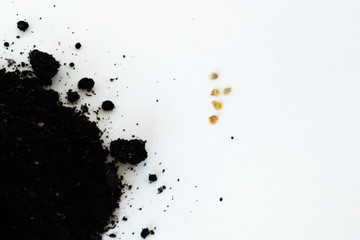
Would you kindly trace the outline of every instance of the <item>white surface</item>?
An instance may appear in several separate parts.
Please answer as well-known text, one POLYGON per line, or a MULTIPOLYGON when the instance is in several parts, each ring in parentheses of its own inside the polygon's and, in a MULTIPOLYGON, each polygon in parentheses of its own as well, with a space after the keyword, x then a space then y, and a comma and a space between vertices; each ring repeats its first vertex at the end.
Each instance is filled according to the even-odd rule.
POLYGON ((133 185, 133 190, 125 194, 119 215, 129 217, 127 222, 120 221, 118 228, 113 230, 122 239, 140 239, 140 230, 144 227, 157 227, 155 235, 148 238, 157 240, 204 239, 281 240, 360 239, 360 191, 359 187, 360 99, 360 18, 358 1, 287 1, 283 0, 265 1, 162 1, 158 0, 106 1, 34 1, 4 0, 0 2, 1 28, 1 40, 15 41, 13 57, 19 59, 19 50, 29 51, 34 43, 39 49, 50 52, 63 63, 76 62, 76 71, 63 66, 58 76, 64 79, 54 84, 57 89, 64 89, 63 84, 68 81, 67 89, 81 77, 92 77, 96 80, 95 97, 82 96, 81 103, 93 101, 93 108, 106 98, 114 101, 117 107, 100 126, 110 128, 110 139, 135 135, 148 141, 149 158, 145 167, 138 166, 135 173, 127 171, 126 180, 133 185), (233 87, 232 95, 218 97, 225 103, 218 124, 211 126, 206 118, 215 113, 211 106, 209 93, 212 87, 233 87), (24 34, 16 29, 16 21, 27 19, 31 26, 24 34), (148 173, 158 173, 159 180, 151 185, 147 180, 148 173), (220 78, 213 82, 206 77, 213 71, 219 71, 220 78), (157 194, 157 187, 164 184, 168 187, 163 194, 157 194), (80 40, 83 48, 78 51, 72 46, 80 40), (119 77, 118 81, 110 83, 110 77, 119 77))

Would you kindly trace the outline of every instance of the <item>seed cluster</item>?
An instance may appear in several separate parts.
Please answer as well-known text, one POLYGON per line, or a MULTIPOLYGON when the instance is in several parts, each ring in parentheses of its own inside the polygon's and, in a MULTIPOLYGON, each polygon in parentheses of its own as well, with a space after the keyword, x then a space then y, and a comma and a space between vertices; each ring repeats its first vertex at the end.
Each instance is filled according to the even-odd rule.
MULTIPOLYGON (((222 109, 223 105, 224 104, 220 101, 216 101, 214 99, 211 103, 215 110, 219 110, 222 109)), ((217 123, 219 119, 218 115, 210 115, 212 116, 208 117, 208 122, 209 120, 210 124, 215 124, 217 123)), ((210 95, 216 97, 218 97, 219 96, 221 92, 218 88, 215 88, 211 90, 210 95)), ((223 89, 222 93, 223 95, 227 95, 231 93, 232 88, 231 87, 227 87, 223 89)), ((218 73, 214 72, 210 74, 209 77, 211 80, 215 80, 218 79, 219 75, 218 73)))

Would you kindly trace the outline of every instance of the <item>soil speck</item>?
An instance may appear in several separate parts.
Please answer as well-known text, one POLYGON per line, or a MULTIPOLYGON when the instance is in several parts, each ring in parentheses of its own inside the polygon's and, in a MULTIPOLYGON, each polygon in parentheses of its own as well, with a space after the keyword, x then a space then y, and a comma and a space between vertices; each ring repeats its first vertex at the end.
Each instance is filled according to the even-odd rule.
POLYGON ((21 30, 22 31, 26 31, 29 26, 29 24, 25 21, 19 21, 17 24, 17 28, 21 30))
POLYGON ((94 80, 90 78, 82 78, 78 83, 78 88, 83 90, 87 90, 89 92, 91 91, 95 84, 94 80))
POLYGON ((104 101, 102 104, 102 108, 104 111, 108 111, 113 110, 115 106, 114 105, 112 101, 108 100, 104 101))

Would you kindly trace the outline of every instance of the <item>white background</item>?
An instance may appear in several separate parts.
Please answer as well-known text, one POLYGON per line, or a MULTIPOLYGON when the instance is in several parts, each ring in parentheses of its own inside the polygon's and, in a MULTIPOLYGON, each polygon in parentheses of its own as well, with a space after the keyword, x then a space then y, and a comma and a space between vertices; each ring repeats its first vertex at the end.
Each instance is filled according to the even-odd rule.
POLYGON ((84 76, 94 78, 96 96, 88 97, 83 94, 79 104, 90 102, 95 110, 105 98, 113 101, 117 108, 111 113, 99 112, 105 119, 100 122, 100 127, 109 131, 107 142, 119 137, 128 138, 132 135, 147 140, 148 157, 146 166, 140 165, 133 172, 125 169, 125 182, 133 185, 133 189, 124 194, 118 215, 128 217, 128 222, 120 221, 118 227, 108 232, 116 234, 118 239, 141 239, 140 232, 143 227, 156 228, 155 235, 148 238, 157 240, 204 239, 279 240, 360 239, 360 162, 360 106, 360 3, 356 1, 295 0, 219 1, 170 0, 54 1, 2 0, 0 4, 1 41, 15 42, 8 50, 2 49, 1 65, 6 63, 5 58, 11 57, 18 61, 26 60, 26 54, 20 56, 19 51, 29 52, 35 43, 38 49, 52 53, 62 63, 74 62, 77 68, 62 67, 54 82, 54 88, 64 92, 84 76), (210 103, 213 99, 209 94, 213 87, 225 88, 229 86, 234 89, 230 95, 217 97, 225 105, 220 112, 213 109, 210 103), (26 19, 31 27, 24 33, 16 29, 16 21, 26 19), (206 119, 216 112, 220 118, 218 124, 210 125, 206 119), (149 185, 147 178, 149 173, 157 173, 159 180, 149 185), (213 82, 207 76, 214 71, 219 72, 219 78, 213 82), (165 184, 168 188, 161 194, 157 194, 157 188, 165 184), (83 46, 79 51, 73 47, 78 40, 83 46), (111 77, 119 77, 117 81, 109 82, 111 77))

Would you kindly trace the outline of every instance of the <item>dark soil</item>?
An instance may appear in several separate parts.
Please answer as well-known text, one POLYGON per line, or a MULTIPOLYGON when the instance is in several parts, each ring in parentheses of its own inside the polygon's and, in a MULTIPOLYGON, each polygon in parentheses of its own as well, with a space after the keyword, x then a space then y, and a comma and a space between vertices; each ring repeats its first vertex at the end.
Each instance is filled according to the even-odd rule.
POLYGON ((81 42, 80 44, 79 42, 75 44, 75 48, 78 49, 82 48, 81 47, 81 42))
POLYGON ((67 98, 66 96, 67 100, 71 103, 75 103, 78 99, 79 101, 80 96, 78 92, 72 91, 70 88, 67 93, 67 98))
POLYGON ((31 51, 29 55, 29 60, 35 74, 38 78, 42 85, 50 85, 52 84, 51 79, 53 77, 57 74, 60 64, 53 56, 49 54, 35 49, 35 50, 31 51))
POLYGON ((153 230, 149 230, 148 228, 143 228, 140 234, 143 239, 145 239, 148 235, 152 234, 151 235, 155 234, 153 230))
POLYGON ((23 21, 19 21, 17 24, 17 28, 21 30, 22 31, 28 30, 26 29, 30 26, 29 25, 27 22, 23 21))
POLYGON ((157 175, 155 174, 149 174, 148 180, 149 178, 150 183, 157 181, 157 175))
POLYGON ((78 83, 78 88, 80 89, 87 90, 89 92, 91 91, 95 84, 94 80, 90 78, 82 78, 78 83))
MULTIPOLYGON (((53 90, 44 88, 45 85, 51 85, 51 78, 56 75, 60 64, 51 55, 34 49, 29 55, 34 74, 28 71, 5 72, 4 68, 0 73, 0 214, 0 219, 2 223, 0 229, 0 238, 16 240, 40 240, 44 239, 65 240, 90 240, 101 239, 101 235, 106 229, 113 212, 118 207, 122 186, 117 174, 117 169, 114 164, 105 162, 109 153, 103 146, 103 142, 100 140, 101 132, 96 125, 74 108, 64 107, 59 100, 59 94, 53 90)), ((146 159, 145 141, 119 139, 111 143, 111 155, 121 162, 137 163, 146 159)), ((79 88, 90 91, 94 85, 94 80, 85 78, 79 82, 79 88)))
POLYGON ((107 100, 103 102, 102 105, 102 109, 106 111, 108 111, 113 110, 115 106, 114 106, 113 102, 109 101, 111 100, 107 100))
POLYGON ((90 112, 89 111, 89 109, 87 105, 85 104, 84 104, 80 106, 80 108, 83 114, 90 112))
POLYGON ((166 188, 166 186, 164 185, 158 188, 158 194, 162 193, 166 188))
POLYGON ((111 142, 110 146, 110 150, 111 156, 115 158, 115 160, 116 160, 122 163, 138 164, 139 163, 147 158, 147 152, 145 148, 146 141, 136 139, 130 140, 120 139, 120 138, 116 140, 111 142))

